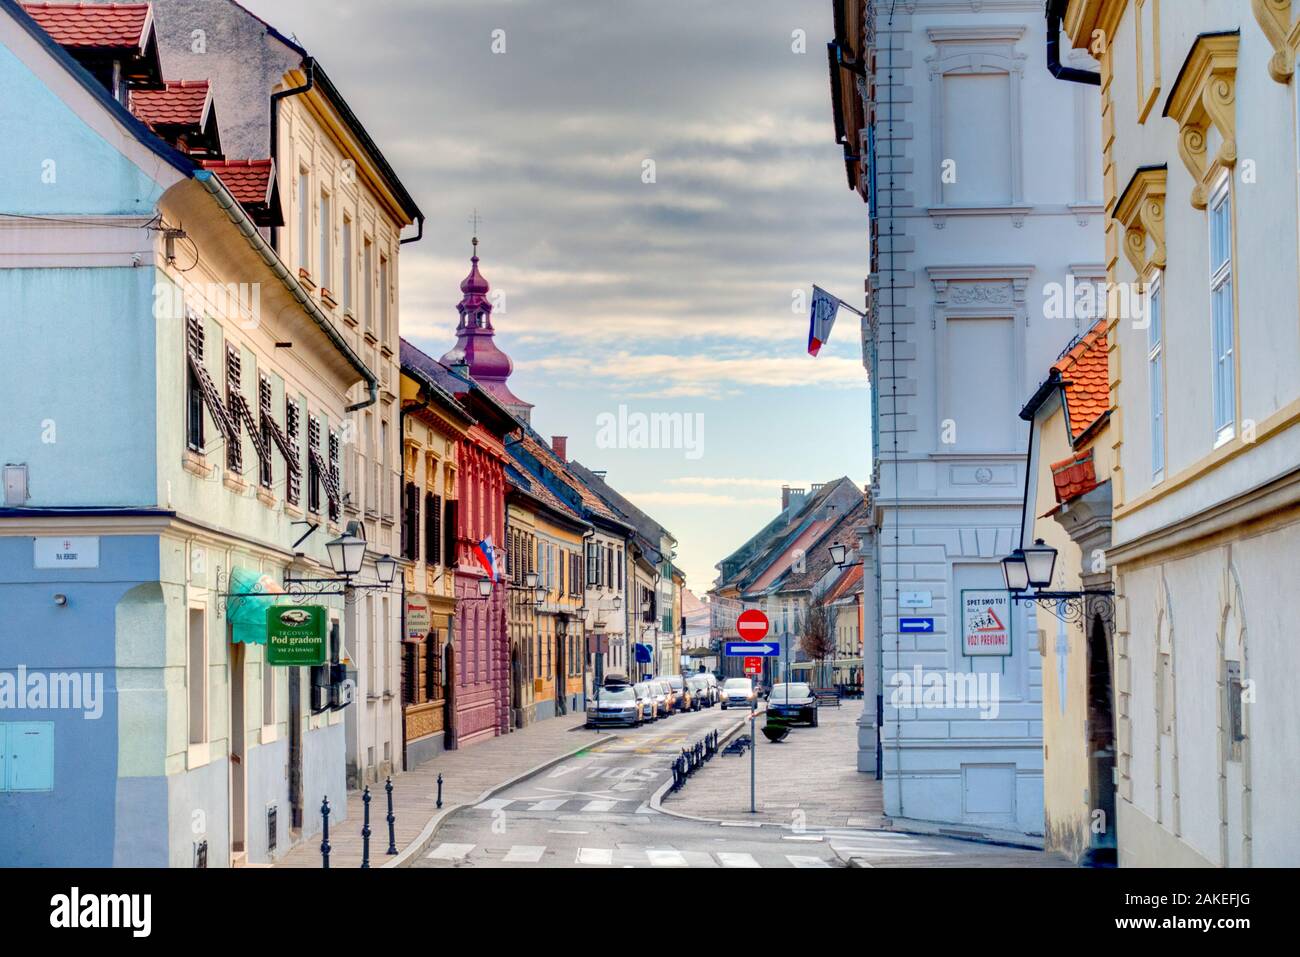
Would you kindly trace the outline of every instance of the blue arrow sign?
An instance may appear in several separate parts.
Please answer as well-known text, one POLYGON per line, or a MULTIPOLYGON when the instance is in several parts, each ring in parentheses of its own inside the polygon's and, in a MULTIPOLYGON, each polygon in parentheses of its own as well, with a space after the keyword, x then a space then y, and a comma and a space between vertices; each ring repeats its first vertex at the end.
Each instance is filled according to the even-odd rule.
POLYGON ((899 631, 905 633, 932 633, 934 630, 934 618, 899 618, 899 631))
POLYGON ((748 656, 771 657, 780 656, 780 645, 776 643, 757 643, 725 642, 725 656, 748 656))

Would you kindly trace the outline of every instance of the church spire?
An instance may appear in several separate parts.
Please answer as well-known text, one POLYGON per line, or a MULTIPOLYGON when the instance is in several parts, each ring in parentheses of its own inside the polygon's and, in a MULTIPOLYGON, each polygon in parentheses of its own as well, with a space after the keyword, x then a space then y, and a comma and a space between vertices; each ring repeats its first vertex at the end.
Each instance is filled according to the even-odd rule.
POLYGON ((477 212, 474 213, 475 227, 469 273, 459 286, 463 296, 457 306, 459 317, 456 345, 441 358, 444 365, 452 365, 463 361, 468 367, 469 375, 519 417, 528 422, 532 405, 516 397, 508 387, 507 381, 513 369, 513 362, 494 342, 495 333, 491 318, 494 304, 489 300, 490 285, 479 269, 477 226, 477 212))

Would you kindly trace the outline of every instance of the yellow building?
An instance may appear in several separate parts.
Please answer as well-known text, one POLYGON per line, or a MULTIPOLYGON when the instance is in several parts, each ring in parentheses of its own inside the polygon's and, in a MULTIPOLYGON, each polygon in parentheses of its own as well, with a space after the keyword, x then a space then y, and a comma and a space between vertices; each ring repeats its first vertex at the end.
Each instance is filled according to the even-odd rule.
MULTIPOLYGON (((1058 602, 1038 611, 1038 649, 1042 662, 1045 848, 1077 861, 1113 861, 1116 853, 1114 783, 1115 752, 1109 602, 1100 598, 1070 605, 1058 602)), ((1032 448, 1026 504, 1026 544, 1040 541, 1058 550, 1052 591, 1110 590, 1111 580, 1104 553, 1110 541, 1110 464, 1105 452, 1109 426, 1106 321, 1101 320, 1065 352, 1020 415, 1032 423, 1032 448)))
POLYGON ((404 769, 415 767, 443 751, 447 716, 445 651, 455 611, 454 575, 448 573, 449 561, 454 555, 454 530, 445 517, 454 513, 458 444, 473 422, 468 412, 450 395, 414 366, 403 364, 401 376, 401 432, 403 440, 403 478, 401 548, 404 582, 404 605, 402 610, 401 677, 404 769))

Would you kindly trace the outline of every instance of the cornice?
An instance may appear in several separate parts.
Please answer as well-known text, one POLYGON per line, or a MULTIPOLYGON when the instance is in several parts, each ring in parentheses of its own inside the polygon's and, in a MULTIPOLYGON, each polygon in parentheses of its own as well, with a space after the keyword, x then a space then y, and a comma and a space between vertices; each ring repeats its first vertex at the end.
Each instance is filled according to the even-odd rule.
POLYGON ((1137 169, 1118 199, 1115 217, 1125 228, 1124 252, 1140 277, 1144 277, 1151 268, 1164 269, 1166 260, 1165 225, 1165 206, 1167 166, 1162 164, 1158 166, 1144 166, 1137 169), (1153 247, 1149 255, 1147 251, 1149 238, 1153 247))
POLYGON ((1221 33, 1203 33, 1196 38, 1169 94, 1163 114, 1177 121, 1180 130, 1178 142, 1179 153, 1195 183, 1190 202, 1197 209, 1206 209, 1211 182, 1220 170, 1234 167, 1237 157, 1235 130, 1235 79, 1238 57, 1239 31, 1221 33), (1207 133, 1211 124, 1217 131, 1222 141, 1213 158, 1208 156, 1207 133))

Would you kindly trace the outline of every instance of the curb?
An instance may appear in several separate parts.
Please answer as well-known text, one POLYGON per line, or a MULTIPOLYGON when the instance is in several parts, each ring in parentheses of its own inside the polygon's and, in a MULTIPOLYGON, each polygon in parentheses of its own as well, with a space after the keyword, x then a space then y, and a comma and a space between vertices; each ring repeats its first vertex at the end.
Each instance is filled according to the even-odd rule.
MULTIPOLYGON (((668 810, 662 806, 662 799, 671 787, 672 781, 671 776, 650 798, 649 807, 656 812, 681 819, 699 822, 716 824, 721 823, 721 819, 705 818, 686 814, 680 811, 668 810)), ((723 745, 744 728, 750 717, 742 718, 719 738, 719 757, 723 745)))
POLYGON ((576 755, 598 744, 619 739, 622 735, 612 734, 601 741, 588 743, 551 758, 528 770, 499 783, 492 785, 471 802, 463 804, 448 805, 429 819, 421 833, 394 858, 381 866, 386 868, 409 867, 414 859, 431 844, 441 824, 456 811, 482 803, 494 794, 576 755))

